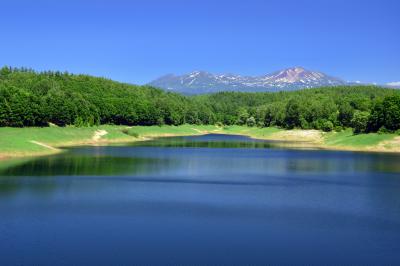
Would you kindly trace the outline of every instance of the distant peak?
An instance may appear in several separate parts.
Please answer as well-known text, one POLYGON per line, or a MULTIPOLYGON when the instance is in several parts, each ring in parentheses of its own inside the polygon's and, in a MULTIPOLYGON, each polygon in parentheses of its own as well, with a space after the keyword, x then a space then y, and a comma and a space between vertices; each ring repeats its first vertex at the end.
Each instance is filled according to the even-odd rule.
POLYGON ((298 72, 302 72, 307 71, 305 68, 301 67, 296 67, 295 66, 294 71, 298 72))
POLYGON ((201 73, 203 72, 199 70, 195 70, 195 71, 190 72, 190 74, 196 75, 201 73))
POLYGON ((162 88, 172 88, 176 91, 192 93, 199 93, 223 91, 266 91, 289 90, 316 87, 342 85, 347 83, 337 78, 331 77, 321 72, 308 70, 300 66, 295 66, 272 73, 261 76, 244 76, 233 74, 224 73, 214 74, 206 71, 196 70, 186 74, 169 78, 155 80, 150 84, 162 88))
POLYGON ((398 82, 390 82, 386 84, 387 86, 396 87, 400 87, 400 81, 396 81, 398 82))
POLYGON ((208 72, 201 70, 196 70, 194 71, 193 71, 189 74, 195 74, 196 75, 203 74, 207 74, 208 72))
POLYGON ((294 67, 288 68, 283 71, 288 72, 294 72, 298 73, 305 72, 309 72, 309 71, 302 67, 298 66, 294 67))

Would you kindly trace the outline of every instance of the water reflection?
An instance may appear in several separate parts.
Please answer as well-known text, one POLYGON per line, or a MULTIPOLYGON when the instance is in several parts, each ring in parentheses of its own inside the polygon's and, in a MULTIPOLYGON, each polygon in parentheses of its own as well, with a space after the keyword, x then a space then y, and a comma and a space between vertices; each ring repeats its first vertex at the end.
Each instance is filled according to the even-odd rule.
POLYGON ((398 155, 286 149, 275 142, 259 141, 237 136, 210 135, 198 137, 167 138, 125 146, 91 147, 78 147, 56 156, 10 162, 0 167, 0 238, 1 262, 6 265, 125 264, 202 264, 320 264, 323 260, 336 264, 377 264, 400 265, 400 211, 400 172, 398 155))
POLYGON ((61 176, 66 175, 70 176, 79 175, 117 175, 129 173, 130 174, 137 174, 143 172, 149 173, 153 171, 157 172, 163 165, 170 164, 171 160, 156 158, 124 157, 118 157, 103 155, 90 156, 72 152, 71 153, 55 156, 36 159, 8 168, 0 170, 0 176, 61 176))
MULTIPOLYGON (((31 160, 19 160, 0 167, 0 194, 7 194, 23 189, 50 191, 59 187, 65 187, 65 182, 60 183, 60 177, 70 177, 62 180, 74 181, 70 176, 75 176, 81 181, 86 175, 92 181, 91 185, 95 187, 104 186, 104 180, 112 181, 155 182, 264 186, 294 186, 307 184, 349 186, 366 185, 350 179, 355 175, 361 174, 374 177, 385 173, 397 176, 400 171, 399 155, 299 150, 289 150, 281 147, 278 142, 271 142, 250 139, 242 136, 207 135, 196 137, 163 138, 145 142, 141 142, 126 146, 88 147, 71 148, 68 152, 59 155, 39 158, 31 160), (37 178, 14 178, 31 176, 37 178), (36 185, 31 184, 36 181, 36 185)), ((372 178, 367 185, 380 186, 379 179, 372 178)))
POLYGON ((259 140, 241 136, 229 136, 228 139, 226 135, 215 135, 211 134, 209 135, 199 136, 194 138, 192 137, 183 137, 161 138, 149 141, 142 143, 135 143, 131 145, 138 146, 154 147, 175 148, 241 148, 277 148, 282 146, 282 142, 268 141, 259 140))
POLYGON ((278 142, 269 142, 238 136, 212 135, 196 137, 164 138, 146 142, 141 142, 128 146, 88 147, 82 147, 74 148, 63 154, 29 160, 22 160, 0 167, 0 176, 107 176, 126 175, 133 176, 137 175, 182 176, 186 178, 211 174, 225 173, 225 177, 229 179, 235 175, 256 173, 266 175, 306 174, 322 174, 327 175, 348 174, 360 172, 372 173, 379 172, 400 173, 399 155, 383 154, 298 150, 289 150, 281 147, 278 142))

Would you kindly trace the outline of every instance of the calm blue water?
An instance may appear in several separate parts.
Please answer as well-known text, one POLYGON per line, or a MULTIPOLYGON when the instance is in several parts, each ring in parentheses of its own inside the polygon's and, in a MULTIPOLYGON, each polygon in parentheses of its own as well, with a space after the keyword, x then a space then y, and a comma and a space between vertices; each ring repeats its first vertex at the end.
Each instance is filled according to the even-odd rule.
POLYGON ((95 147, 82 147, 71 149, 65 154, 20 162, 12 166, 0 168, 0 265, 117 265, 238 264, 354 264, 400 264, 400 155, 284 149, 273 143, 253 140, 238 136, 208 135, 199 137, 168 138, 127 146, 95 147))

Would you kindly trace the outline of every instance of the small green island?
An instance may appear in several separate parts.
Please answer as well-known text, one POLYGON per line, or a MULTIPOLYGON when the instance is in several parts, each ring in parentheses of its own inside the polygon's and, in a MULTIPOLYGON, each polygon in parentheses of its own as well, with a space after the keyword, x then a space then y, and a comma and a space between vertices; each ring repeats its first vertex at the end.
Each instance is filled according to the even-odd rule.
POLYGON ((252 93, 238 92, 227 92, 190 96, 165 91, 148 86, 139 86, 121 83, 103 78, 59 72, 37 72, 30 69, 3 67, 0 71, 0 159, 28 156, 46 155, 60 152, 62 147, 81 145, 100 145, 147 140, 151 138, 167 136, 181 136, 205 134, 232 134, 249 136, 253 138, 282 141, 299 146, 322 149, 381 152, 400 152, 400 90, 369 86, 346 86, 328 87, 290 91, 252 93))

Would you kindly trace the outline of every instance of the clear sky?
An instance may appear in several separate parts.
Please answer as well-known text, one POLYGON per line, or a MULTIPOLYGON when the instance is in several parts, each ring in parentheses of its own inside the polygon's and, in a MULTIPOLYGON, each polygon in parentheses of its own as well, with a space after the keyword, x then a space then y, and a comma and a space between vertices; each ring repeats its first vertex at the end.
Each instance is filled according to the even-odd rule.
POLYGON ((130 1, 118 0, 47 0, 14 0, 0 2, 0 65, 22 66, 31 67, 37 70, 58 70, 102 76, 125 82, 141 84, 168 73, 182 74, 194 70, 204 70, 217 73, 234 73, 246 75, 260 75, 291 66, 299 66, 324 72, 351 81, 387 83, 400 80, 400 1, 380 0, 321 0, 317 1, 303 0, 258 0, 200 0, 196 1, 188 0, 134 0, 130 1))

